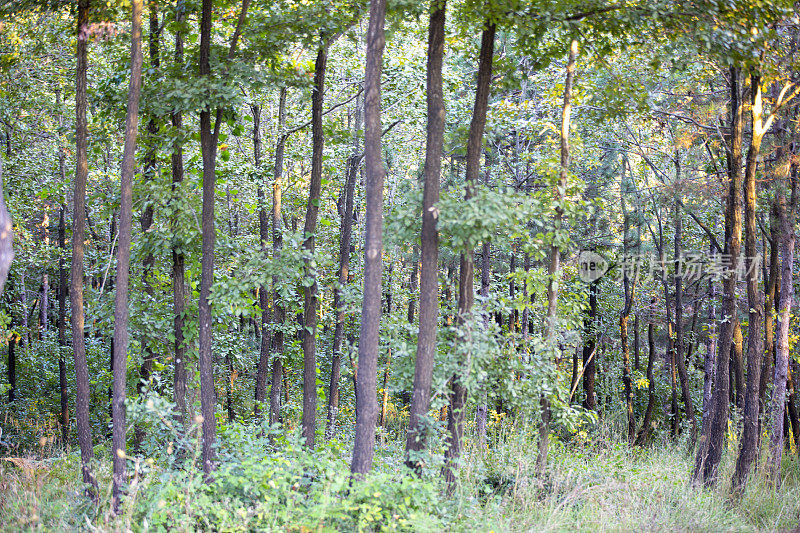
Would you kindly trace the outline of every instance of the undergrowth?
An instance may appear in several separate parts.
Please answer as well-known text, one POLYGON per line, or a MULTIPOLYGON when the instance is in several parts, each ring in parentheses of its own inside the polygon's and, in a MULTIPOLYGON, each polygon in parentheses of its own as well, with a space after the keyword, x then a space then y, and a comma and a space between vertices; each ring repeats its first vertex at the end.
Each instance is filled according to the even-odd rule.
MULTIPOLYGON (((547 472, 542 476, 535 475, 536 428, 516 427, 494 435, 487 450, 469 442, 460 467, 460 483, 453 497, 446 497, 439 475, 439 449, 434 444, 421 479, 411 476, 402 464, 403 442, 396 438, 378 438, 374 471, 362 481, 352 482, 349 473, 349 445, 336 439, 309 452, 296 434, 281 437, 264 428, 231 423, 220 431, 217 469, 210 481, 200 473, 196 438, 172 444, 145 459, 130 460, 131 479, 121 514, 113 518, 110 512, 110 465, 103 459, 95 465, 102 493, 97 507, 83 494, 77 451, 44 458, 4 458, 0 463, 0 528, 5 531, 200 531, 611 531, 787 531, 797 527, 800 514, 800 461, 791 454, 785 459, 780 487, 776 491, 757 471, 743 495, 732 496, 729 484, 736 453, 729 449, 720 468, 720 484, 714 489, 695 488, 690 482, 693 454, 686 442, 663 440, 644 448, 632 448, 613 437, 617 433, 603 425, 589 433, 581 433, 566 443, 552 438, 547 472)), ((108 457, 108 449, 97 447, 97 457, 108 457)))

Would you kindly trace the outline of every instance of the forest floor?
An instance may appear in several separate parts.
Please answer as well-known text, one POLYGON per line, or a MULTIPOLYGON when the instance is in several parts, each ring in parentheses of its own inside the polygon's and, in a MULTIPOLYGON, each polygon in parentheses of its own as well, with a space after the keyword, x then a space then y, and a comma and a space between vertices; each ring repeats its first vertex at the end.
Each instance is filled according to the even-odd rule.
POLYGON ((488 450, 480 453, 469 446, 460 471, 461 484, 453 497, 445 497, 438 473, 439 465, 430 460, 422 480, 410 477, 402 464, 402 431, 382 439, 377 447, 374 472, 365 481, 351 485, 348 478, 349 444, 346 440, 319 445, 313 453, 303 448, 297 438, 277 437, 271 442, 252 427, 235 424, 220 427, 219 468, 212 483, 205 483, 198 473, 192 445, 180 450, 161 449, 150 458, 130 462, 135 473, 121 515, 113 519, 109 513, 110 469, 107 446, 97 446, 97 470, 101 489, 100 506, 93 506, 83 494, 77 450, 48 456, 0 460, 0 530, 183 531, 201 530, 246 531, 524 531, 794 531, 800 516, 800 461, 795 454, 785 458, 781 488, 771 490, 759 473, 751 479, 744 495, 732 496, 729 484, 735 455, 730 447, 721 465, 719 485, 713 489, 701 489, 691 486, 692 454, 684 441, 659 440, 647 448, 632 448, 614 438, 608 427, 577 435, 567 444, 551 440, 548 474, 542 479, 535 478, 536 431, 518 427, 494 432, 488 450))

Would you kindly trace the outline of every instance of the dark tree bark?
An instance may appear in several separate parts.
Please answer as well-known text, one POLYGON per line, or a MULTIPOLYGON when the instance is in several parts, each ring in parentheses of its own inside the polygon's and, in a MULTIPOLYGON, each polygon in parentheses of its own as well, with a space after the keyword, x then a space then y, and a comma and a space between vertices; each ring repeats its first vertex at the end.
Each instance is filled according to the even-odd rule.
MULTIPOLYGON (((261 309, 261 326, 260 354, 257 366, 254 414, 259 417, 262 403, 266 400, 266 389, 270 363, 270 348, 271 342, 268 325, 271 319, 270 315, 268 289, 267 285, 262 285, 259 290, 259 305, 261 309)), ((269 231, 269 213, 267 209, 265 193, 261 176, 258 176, 257 193, 259 209, 259 235, 261 248, 265 255, 267 244, 270 238, 269 231)), ((252 137, 255 169, 261 170, 262 135, 261 130, 261 105, 251 104, 253 123, 252 137)), ((279 134, 281 136, 285 121, 285 108, 279 110, 279 134)))
MULTIPOLYGON (((701 435, 707 435, 710 417, 710 413, 712 394, 712 387, 714 380, 714 374, 717 338, 716 331, 717 324, 716 303, 716 285, 713 279, 709 279, 708 302, 708 334, 706 338, 706 353, 704 359, 704 381, 702 411, 702 416, 701 435)), ((710 247, 710 257, 713 259, 716 249, 713 244, 710 247)))
MULTIPOLYGON (((186 298, 185 289, 185 273, 183 248, 174 236, 171 250, 172 265, 173 314, 174 348, 175 352, 174 363, 173 395, 176 406, 176 417, 180 426, 184 426, 187 420, 186 391, 187 383, 186 360, 186 349, 183 329, 184 323, 184 311, 186 298)), ((180 193, 180 185, 184 179, 182 131, 183 125, 182 114, 179 110, 172 113, 172 126, 176 136, 171 157, 172 189, 172 201, 177 203, 180 193)), ((177 66, 183 66, 183 32, 177 31, 175 35, 175 50, 174 61, 177 66)), ((178 2, 176 21, 180 23, 184 20, 183 2, 178 2)), ((178 232, 178 219, 176 213, 171 220, 174 233, 178 232)))
POLYGON ((303 436, 308 447, 313 449, 315 444, 317 391, 316 386, 316 332, 317 322, 318 288, 315 271, 312 264, 312 258, 315 248, 315 236, 320 202, 324 140, 322 121, 325 77, 328 52, 326 42, 319 48, 315 62, 314 85, 312 95, 312 161, 308 200, 304 226, 305 272, 304 305, 302 338, 303 360, 303 405, 302 426, 303 436))
MULTIPOLYGON (((59 366, 60 414, 60 420, 62 435, 62 444, 66 447, 69 441, 69 428, 70 424, 69 405, 69 394, 66 371, 66 363, 64 355, 67 346, 66 333, 66 312, 67 276, 64 260, 66 253, 66 236, 65 217, 66 205, 62 205, 59 212, 59 226, 58 235, 60 252, 59 257, 58 316, 57 323, 59 351, 59 366)), ((59 157, 60 171, 63 183, 65 179, 64 152, 62 148, 59 157)))
POLYGON ((358 168, 361 157, 358 140, 358 131, 361 126, 361 114, 358 99, 355 106, 354 119, 353 152, 347 161, 345 183, 342 195, 343 203, 340 213, 341 222, 339 258, 338 284, 334 292, 334 308, 336 315, 333 344, 333 353, 328 398, 326 432, 326 439, 330 439, 335 435, 337 427, 337 418, 339 407, 339 383, 341 376, 341 356, 344 337, 344 312, 343 289, 347 285, 350 275, 350 253, 352 237, 353 216, 355 187, 358 168))
POLYGON ((409 281, 409 294, 407 316, 408 323, 413 325, 414 321, 416 302, 416 294, 418 290, 419 280, 419 246, 415 245, 413 249, 412 258, 412 270, 409 281))
POLYGON ((655 347, 654 324, 652 313, 656 303, 655 296, 650 303, 650 315, 648 318, 648 360, 646 373, 648 381, 648 401, 641 427, 634 442, 636 446, 640 446, 644 445, 653 429, 652 418, 655 406, 655 380, 653 370, 655 358, 655 347))
MULTIPOLYGON (((217 144, 221 122, 222 109, 217 107, 215 120, 212 129, 211 108, 205 108, 200 113, 200 141, 203 165, 202 214, 202 248, 200 293, 198 309, 200 386, 203 443, 202 444, 202 464, 205 477, 210 480, 214 466, 214 443, 216 436, 215 399, 212 353, 210 290, 213 282, 214 266, 215 225, 214 220, 214 202, 216 175, 215 171, 217 144)), ((200 38, 199 73, 201 77, 211 78, 210 57, 213 0, 203 0, 200 24, 200 38)), ((249 0, 243 0, 241 9, 235 32, 231 39, 227 61, 232 60, 249 5, 249 0)))
MULTIPOLYGON (((636 420, 633 405, 633 396, 630 357, 630 350, 628 344, 628 326, 629 316, 634 303, 637 279, 629 280, 628 269, 623 269, 623 285, 624 299, 623 308, 619 318, 620 336, 623 364, 623 390, 627 416, 627 438, 629 444, 633 444, 636 432, 636 420)), ((625 179, 626 162, 623 158, 622 176, 620 186, 621 193, 620 197, 623 216, 623 258, 628 256, 629 243, 630 216, 626 206, 625 197, 627 186, 625 179)))
POLYGON ((748 319, 747 373, 746 389, 743 395, 744 399, 743 430, 733 483, 739 490, 744 487, 758 451, 759 417, 759 397, 760 377, 763 361, 763 339, 760 331, 764 316, 763 300, 758 281, 757 232, 756 212, 757 207, 756 173, 757 161, 763 136, 762 102, 759 76, 751 75, 752 113, 753 131, 747 157, 745 177, 745 256, 749 314, 748 319))
POLYGON ((595 323, 597 315, 597 299, 599 287, 597 280, 589 285, 589 307, 584 318, 583 331, 583 351, 582 355, 583 365, 583 382, 584 396, 583 407, 594 411, 597 407, 596 402, 595 384, 596 378, 596 360, 595 356, 596 346, 596 338, 595 323))
POLYGON ((132 0, 131 59, 131 72, 128 93, 124 148, 121 169, 121 191, 119 232, 117 254, 117 270, 114 314, 113 387, 112 416, 113 432, 112 443, 113 477, 112 510, 116 515, 119 511, 122 491, 125 482, 126 456, 126 415, 125 411, 128 335, 128 296, 131 240, 132 234, 132 184, 135 167, 135 157, 138 128, 138 112, 141 87, 142 61, 142 0, 132 0))
POLYGON ((774 371, 772 397, 769 411, 771 436, 770 445, 770 455, 767 465, 767 470, 770 476, 775 482, 779 482, 782 453, 784 445, 784 415, 789 359, 789 341, 790 315, 794 298, 793 275, 794 249, 796 237, 794 228, 796 217, 798 200, 797 181, 797 167, 796 163, 791 166, 790 176, 791 188, 790 199, 787 206, 787 192, 785 188, 778 193, 778 214, 780 222, 781 273, 780 300, 778 316, 778 327, 777 350, 774 371))
POLYGON ((436 336, 439 304, 438 297, 438 239, 436 204, 439 199, 445 111, 443 97, 442 69, 444 49, 446 1, 432 0, 430 6, 427 59, 427 123, 421 239, 421 262, 419 312, 419 328, 413 388, 406 445, 405 464, 419 475, 421 471, 419 453, 425 448, 428 435, 428 415, 434 358, 436 351, 436 336))
MULTIPOLYGON (((276 275, 273 279, 273 323, 275 327, 272 340, 274 355, 273 353, 270 395, 270 406, 269 421, 271 425, 277 423, 280 417, 281 395, 281 385, 283 377, 283 362, 284 334, 282 330, 285 318, 285 312, 278 290, 278 279, 276 275)), ((279 129, 275 152, 272 216, 272 236, 273 260, 279 259, 282 246, 282 220, 281 209, 282 177, 284 150, 286 137, 283 132, 286 118, 286 101, 287 89, 283 86, 280 90, 279 103, 279 129)))
MULTIPOLYGON (((563 218, 563 210, 560 205, 563 200, 567 183, 569 160, 569 136, 572 90, 576 59, 578 52, 578 40, 572 40, 569 51, 564 89, 560 137, 560 172, 556 190, 556 199, 557 205, 554 217, 554 226, 557 232, 560 228, 563 218)), ((551 349, 555 349, 555 336, 556 320, 559 285, 557 277, 560 271, 560 250, 558 246, 553 244, 550 251, 550 261, 548 267, 548 303, 545 328, 545 340, 551 349)), ((546 465, 548 452, 551 412, 549 399, 543 394, 540 398, 541 420, 539 431, 539 442, 536 466, 537 472, 542 473, 546 465)))
MULTIPOLYGON (((157 71, 160 67, 159 41, 160 33, 157 6, 156 0, 149 0, 148 4, 149 18, 149 31, 148 36, 150 68, 157 71)), ((155 116, 151 115, 148 120, 147 127, 149 147, 144 159, 143 167, 143 177, 145 181, 152 181, 155 175, 157 163, 156 154, 158 139, 159 122, 155 116)), ((137 395, 141 397, 146 394, 146 386, 149 386, 155 360, 155 355, 146 333, 141 338, 144 355, 143 361, 139 371, 139 380, 137 384, 137 395)), ((155 264, 155 258, 152 252, 148 252, 142 260, 143 271, 142 280, 145 294, 151 301, 155 296, 155 291, 151 278, 152 271, 155 264)), ((140 216, 140 223, 143 235, 147 234, 153 225, 154 210, 152 202, 146 200, 144 209, 140 216)), ((145 429, 137 424, 135 428, 134 441, 134 451, 138 453, 145 436, 145 429)))
MULTIPOLYGON (((476 88, 475 100, 467 144, 465 185, 465 200, 469 201, 472 197, 479 178, 482 144, 486 121, 490 91, 496 29, 495 23, 487 19, 482 34, 476 88)), ((457 463, 461 453, 465 410, 468 391, 462 381, 469 369, 462 368, 450 378, 450 407, 448 415, 448 432, 445 444, 445 464, 443 473, 450 495, 455 489, 457 463)), ((471 320, 474 297, 473 283, 474 277, 474 256, 473 245, 469 244, 460 256, 460 267, 458 309, 457 321, 462 327, 471 320)))
MULTIPOLYGON (((476 407, 476 425, 477 443, 480 450, 486 449, 486 432, 488 409, 487 396, 487 392, 484 388, 481 398, 476 407)), ((484 300, 488 298, 490 286, 491 266, 491 246, 489 240, 483 242, 482 248, 481 285, 480 293, 484 300)), ((490 180, 490 170, 488 152, 486 158, 487 172, 486 170, 485 181, 488 186, 490 180)), ((484 327, 489 331, 489 324, 490 316, 488 311, 484 310, 484 327)))
MULTIPOLYGON (((775 345, 774 316, 778 280, 779 276, 779 250, 780 230, 777 212, 777 201, 773 201, 771 206, 770 221, 770 238, 769 236, 770 255, 767 280, 766 279, 764 317, 765 331, 764 350, 762 368, 760 377, 759 392, 760 413, 763 414, 766 406, 766 393, 768 382, 773 370, 775 345)), ((767 241, 763 245, 766 250, 767 241)))
POLYGON ((721 321, 710 417, 707 433, 701 436, 694 469, 694 481, 709 486, 716 482, 717 471, 725 445, 725 435, 727 430, 729 409, 729 363, 734 331, 734 323, 738 324, 735 274, 741 249, 741 208, 739 200, 742 188, 741 156, 742 144, 742 117, 743 107, 740 100, 739 80, 740 74, 738 68, 730 68, 731 80, 731 124, 729 140, 728 169, 730 181, 730 188, 726 212, 726 236, 725 251, 731 259, 731 271, 723 279, 723 320, 721 321))
POLYGON ((92 499, 98 501, 98 485, 91 468, 91 463, 94 457, 91 427, 89 423, 89 400, 90 394, 84 334, 84 317, 83 272, 85 229, 85 201, 88 170, 87 150, 88 144, 88 133, 86 113, 87 107, 87 78, 88 20, 89 0, 79 0, 77 24, 76 81, 76 165, 73 214, 72 254, 70 276, 70 299, 74 362, 76 377, 76 420, 78 440, 81 450, 81 462, 83 482, 88 485, 87 492, 92 499))
POLYGON ((351 472, 356 475, 364 475, 372 468, 376 422, 378 414, 377 393, 377 365, 378 361, 381 309, 383 203, 383 192, 385 173, 381 151, 381 77, 383 53, 385 45, 384 26, 386 7, 386 0, 371 0, 370 5, 365 71, 364 123, 365 127, 365 197, 366 201, 364 274, 363 297, 358 354, 358 378, 356 389, 356 423, 351 472))
MULTIPOLYGON (((683 309, 684 305, 683 298, 683 275, 681 271, 682 243, 682 224, 680 206, 680 198, 676 195, 674 210, 675 223, 674 252, 676 267, 674 276, 675 292, 675 322, 676 328, 675 351, 675 360, 681 388, 681 395, 685 410, 685 415, 690 424, 692 446, 697 441, 697 426, 694 413, 694 408, 688 374, 687 373, 685 353, 685 339, 683 319, 683 309)), ((680 182, 681 169, 680 164, 680 155, 677 150, 675 155, 676 181, 680 182)))

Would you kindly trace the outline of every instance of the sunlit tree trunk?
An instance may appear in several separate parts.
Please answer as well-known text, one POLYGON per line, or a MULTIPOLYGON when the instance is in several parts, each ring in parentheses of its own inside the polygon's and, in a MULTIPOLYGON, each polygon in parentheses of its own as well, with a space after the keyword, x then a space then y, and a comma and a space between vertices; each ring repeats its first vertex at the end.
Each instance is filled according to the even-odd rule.
MULTIPOLYGON (((569 137, 572 91, 573 80, 578 49, 578 40, 572 40, 569 51, 564 88, 560 138, 560 172, 556 190, 555 200, 557 204, 554 219, 554 227, 556 231, 560 231, 563 218, 563 209, 560 204, 564 201, 564 197, 567 184, 569 161, 569 137)), ((548 270, 548 303, 545 328, 545 339, 549 350, 555 350, 555 331, 556 327, 560 269, 560 247, 555 243, 551 246, 548 270)), ((541 420, 539 430, 539 442, 536 466, 537 472, 542 473, 546 466, 548 451, 551 415, 550 400, 543 394, 540 398, 541 420)))
POLYGON ((736 277, 734 273, 737 269, 741 247, 741 208, 739 200, 742 187, 741 157, 742 141, 742 114, 743 110, 740 99, 739 80, 740 74, 738 68, 730 68, 731 125, 729 138, 728 170, 730 181, 730 188, 726 212, 726 237, 725 252, 731 259, 731 270, 723 279, 723 292, 722 319, 720 329, 708 432, 701 436, 695 463, 694 481, 706 485, 713 485, 716 481, 717 471, 725 445, 725 436, 728 426, 729 402, 729 362, 734 333, 734 323, 738 323, 736 293, 736 277))
MULTIPOLYGON (((273 322, 275 329, 272 340, 273 350, 270 395, 270 406, 269 421, 271 425, 278 422, 280 417, 281 395, 281 387, 283 376, 283 362, 284 334, 282 330, 285 318, 285 312, 278 289, 278 277, 273 276, 273 322)), ((286 137, 283 131, 286 118, 286 103, 287 91, 286 87, 281 87, 279 98, 279 128, 275 151, 275 159, 273 179, 272 236, 273 260, 278 260, 280 256, 282 245, 282 187, 283 163, 284 151, 286 137)))

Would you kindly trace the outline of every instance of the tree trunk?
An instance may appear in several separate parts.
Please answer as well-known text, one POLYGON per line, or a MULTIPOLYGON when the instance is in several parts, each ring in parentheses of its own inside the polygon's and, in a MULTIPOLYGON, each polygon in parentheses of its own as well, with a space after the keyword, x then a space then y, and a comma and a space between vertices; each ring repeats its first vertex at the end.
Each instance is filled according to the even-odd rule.
POLYGON ((428 433, 428 415, 434 358, 437 346, 436 337, 439 304, 438 297, 438 245, 437 214, 435 206, 439 199, 445 111, 443 97, 442 67, 445 41, 445 21, 446 1, 432 0, 430 6, 427 59, 427 122, 421 239, 421 262, 419 312, 419 327, 413 388, 406 444, 405 463, 418 475, 422 474, 420 452, 425 449, 428 433))
MULTIPOLYGON (((59 213, 59 226, 58 235, 60 252, 59 256, 58 315, 57 321, 59 353, 59 366, 60 414, 60 420, 62 435, 62 444, 66 447, 69 441, 69 428, 70 424, 69 405, 69 394, 64 353, 67 347, 66 334, 66 312, 67 276, 64 260, 66 253, 66 243, 65 236, 66 232, 65 217, 66 205, 62 204, 59 213)), ((63 184, 65 181, 64 150, 62 149, 59 156, 60 171, 63 184)))
MULTIPOLYGON (((270 338, 268 325, 270 320, 268 289, 266 285, 262 285, 259 290, 259 305, 261 309, 261 325, 260 354, 257 366, 254 413, 257 418, 260 414, 261 406, 266 399, 266 388, 269 371, 270 347, 270 338)), ((261 250, 266 254, 266 247, 269 240, 269 214, 267 210, 265 194, 261 175, 257 179, 257 193, 259 209, 258 217, 259 221, 259 235, 261 250)), ((261 171, 261 155, 262 147, 261 124, 261 106, 251 103, 251 109, 253 121, 252 139, 253 143, 254 163, 257 171, 261 171)), ((279 108, 278 136, 282 135, 285 124, 285 103, 283 108, 279 108)))
MULTIPOLYGON (((184 311, 186 298, 185 289, 185 265, 183 247, 175 236, 171 248, 172 262, 173 324, 175 357, 174 362, 173 395, 176 406, 175 415, 181 428, 187 421, 186 391, 187 383, 186 356, 185 336, 183 331, 184 321, 184 311)), ((177 203, 181 194, 180 187, 184 177, 182 131, 183 125, 182 114, 179 110, 172 114, 172 122, 175 138, 171 159, 172 184, 171 188, 172 194, 171 202, 177 203)), ((183 35, 181 31, 176 31, 175 38, 175 66, 183 67, 183 35)), ((182 23, 184 19, 183 5, 180 1, 177 5, 176 22, 182 23)), ((177 213, 173 215, 171 223, 175 235, 177 235, 179 225, 177 213)))
POLYGON ((583 407, 590 410, 596 410, 597 406, 596 401, 595 385, 596 379, 596 335, 597 299, 599 288, 599 280, 592 282, 589 286, 589 303, 588 314, 584 317, 583 332, 583 351, 582 355, 583 363, 583 380, 584 398, 583 407))
MULTIPOLYGON (((560 137, 560 172, 556 190, 556 212, 554 218, 554 227, 556 232, 560 230, 563 217, 563 209, 560 204, 564 201, 564 196, 567 184, 569 160, 569 135, 572 91, 573 80, 578 49, 578 40, 572 40, 569 52, 564 90, 560 137)), ((550 262, 548 268, 548 303, 545 330, 545 339, 549 349, 555 351, 555 340, 556 316, 559 286, 560 262, 560 247, 554 243, 551 247, 550 254, 550 262)), ((540 424, 538 453, 536 465, 537 472, 543 473, 547 461, 551 414, 550 401, 545 395, 541 395, 540 400, 541 415, 542 419, 540 424)))
MULTIPOLYGON (((475 100, 467 145, 465 187, 465 199, 468 203, 474 194, 474 190, 479 178, 483 136, 487 115, 496 29, 495 23, 487 19, 482 35, 478 69, 475 100)), ((445 463, 443 474, 448 487, 448 493, 452 494, 455 488, 457 463, 461 453, 463 432, 464 411, 468 392, 466 386, 462 381, 467 376, 469 369, 463 366, 450 379, 450 408, 448 412, 448 431, 445 444, 445 463)), ((460 326, 470 327, 474 297, 473 283, 474 277, 474 257, 473 244, 469 243, 460 258, 460 267, 458 309, 457 321, 460 326)))
MULTIPOLYGON (((623 268, 623 286, 624 298, 623 309, 619 317, 621 347, 623 363, 623 386, 624 398, 627 416, 627 439, 629 444, 633 444, 636 432, 636 420, 633 408, 633 396, 629 347, 628 342, 628 324, 629 316, 635 300, 636 285, 638 280, 635 276, 631 283, 627 268, 623 268)), ((625 179, 625 162, 623 158, 623 164, 620 188, 620 198, 623 215, 623 257, 628 258, 628 244, 630 219, 625 200, 625 194, 627 190, 625 179)))
POLYGON ((377 396, 377 371, 381 310, 382 247, 384 170, 381 151, 381 75, 383 54, 385 45, 384 28, 386 0, 371 0, 370 6, 365 73, 364 123, 365 127, 365 197, 366 201, 364 278, 361 323, 358 352, 358 377, 356 392, 356 404, 357 414, 351 472, 358 477, 366 474, 372 467, 374 448, 375 427, 378 414, 377 396))
MULTIPOLYGON (((685 345, 683 317, 683 275, 680 271, 682 260, 682 222, 680 214, 680 198, 676 195, 674 208, 675 222, 674 251, 676 268, 674 276, 675 290, 675 322, 676 326, 675 355, 675 360, 681 388, 681 394, 685 410, 685 416, 691 425, 691 442, 693 446, 697 438, 697 427, 694 412, 691 389, 687 372, 685 355, 685 345)), ((676 179, 680 183, 680 156, 677 150, 675 155, 676 179)))
POLYGON ((736 293, 736 273, 741 247, 741 208, 739 200, 742 186, 741 165, 742 130, 742 106, 740 101, 739 80, 739 70, 731 67, 731 126, 729 140, 728 168, 730 180, 730 188, 726 213, 726 239, 725 252, 731 259, 731 270, 723 279, 723 303, 722 308, 723 318, 720 325, 720 330, 710 420, 707 434, 702 435, 696 458, 694 473, 694 480, 707 486, 713 485, 716 481, 717 471, 725 445, 725 437, 728 425, 729 403, 729 356, 733 339, 734 323, 738 323, 736 293))
POLYGON ((70 299, 74 362, 76 377, 76 420, 78 439, 81 450, 81 463, 83 482, 88 485, 87 492, 92 499, 98 501, 98 485, 91 468, 94 457, 91 427, 89 423, 89 400, 90 394, 84 334, 83 283, 83 271, 85 228, 85 207, 86 185, 88 173, 87 149, 88 145, 88 133, 86 113, 87 107, 87 78, 88 20, 89 0, 79 0, 77 24, 76 83, 76 165, 73 214, 72 254, 70 276, 70 299))
MULTIPOLYGON (((285 318, 285 312, 278 289, 278 279, 276 275, 273 279, 273 323, 275 327, 272 340, 274 355, 273 354, 270 394, 270 406, 269 421, 271 425, 277 423, 280 417, 281 393, 281 386, 283 375, 283 362, 284 334, 282 329, 285 318)), ((272 217, 272 234, 273 260, 279 260, 282 245, 281 186, 284 150, 286 137, 283 131, 286 118, 286 100, 287 88, 283 86, 280 90, 279 103, 279 128, 275 151, 272 217)))
MULTIPOLYGON (((702 416, 701 435, 707 435, 710 418, 710 413, 712 394, 712 387, 714 380, 715 359, 717 339, 716 330, 717 320, 716 307, 716 286, 713 279, 709 279, 708 302, 708 334, 706 340, 706 353, 704 359, 704 384, 703 393, 702 416)), ((712 243, 710 250, 710 255, 712 262, 716 249, 712 243)))
POLYGON ((635 439, 635 445, 642 446, 647 440, 652 430, 652 418, 655 406, 655 380, 653 370, 655 358, 655 349, 654 322, 652 312, 656 303, 656 299, 654 296, 650 304, 650 315, 648 321, 648 360, 646 373, 648 381, 648 401, 645 413, 641 427, 635 439))
POLYGON ((308 447, 313 449, 315 444, 317 391, 316 386, 316 338, 318 291, 315 271, 311 262, 315 248, 315 235, 320 201, 324 139, 322 124, 323 103, 327 56, 327 42, 318 49, 315 63, 314 84, 312 95, 312 162, 308 200, 304 225, 305 273, 304 306, 302 338, 303 360, 303 405, 302 426, 303 436, 308 447))
POLYGON ((358 168, 361 157, 358 140, 358 132, 361 126, 361 114, 357 98, 355 109, 354 129, 353 140, 353 152, 347 161, 345 184, 343 192, 343 208, 340 212, 341 220, 338 283, 334 293, 334 308, 336 316, 333 344, 333 353, 328 400, 326 431, 326 440, 331 438, 336 434, 339 403, 339 383, 341 376, 341 356, 344 337, 344 312, 343 289, 347 285, 350 275, 350 253, 352 238, 352 233, 355 187, 358 168))
POLYGON ((757 207, 756 168, 763 132, 762 107, 760 80, 758 76, 751 75, 752 113, 753 131, 747 157, 745 177, 745 257, 749 313, 748 318, 747 379, 744 402, 743 430, 733 483, 734 487, 742 489, 746 483, 750 470, 758 452, 759 416, 759 395, 760 377, 763 361, 763 351, 761 331, 764 315, 764 307, 758 281, 760 256, 757 258, 757 235, 756 212, 757 207))
POLYGON ((121 170, 121 188, 119 238, 117 253, 117 267, 114 315, 113 386, 112 417, 113 431, 112 444, 113 478, 112 508, 115 515, 119 513, 122 489, 126 479, 126 415, 125 411, 128 335, 128 299, 130 256, 132 229, 132 184, 135 167, 135 157, 138 128, 138 112, 141 87, 142 61, 142 0, 132 0, 131 65, 123 155, 121 170))
POLYGON ((794 224, 795 224, 798 199, 797 188, 797 165, 792 163, 790 179, 791 183, 791 197, 788 207, 785 189, 778 193, 778 212, 781 230, 780 240, 781 256, 781 273, 780 302, 778 316, 778 327, 777 350, 774 372, 772 397, 770 407, 771 426, 770 455, 767 466, 767 471, 775 483, 779 483, 782 454, 784 443, 784 414, 788 373, 790 314, 794 302, 793 269, 795 238, 794 224))
MULTIPOLYGON (((159 125, 155 116, 150 116, 147 126, 148 138, 150 145, 145 156, 143 175, 144 181, 153 181, 156 170, 157 160, 156 154, 159 125)), ((149 55, 151 69, 156 70, 160 69, 159 44, 159 24, 156 0, 150 0, 148 4, 149 18, 149 55)), ((155 355, 145 332, 141 339, 144 355, 143 363, 140 368, 140 378, 137 384, 137 394, 140 398, 145 392, 145 386, 149 385, 155 359, 155 355)), ((155 264, 155 258, 152 252, 148 252, 142 260, 143 271, 142 278, 145 296, 151 301, 155 298, 155 292, 151 278, 152 271, 155 264)), ((143 236, 151 229, 153 221, 154 211, 152 202, 146 200, 145 208, 140 217, 140 221, 143 236)), ((134 445, 134 451, 138 454, 145 435, 144 428, 137 424, 135 428, 134 445)))
MULTIPOLYGON (((770 225, 770 235, 769 240, 770 246, 769 273, 766 281, 764 318, 765 330, 764 350, 762 368, 760 377, 759 392, 760 414, 764 413, 766 405, 766 393, 768 382, 773 370, 775 345, 774 316, 778 280, 779 276, 779 249, 780 231, 777 210, 777 203, 775 199, 771 204, 770 225)), ((766 250, 766 241, 763 246, 766 250)), ((758 432, 760 439, 761 431, 758 432)))

